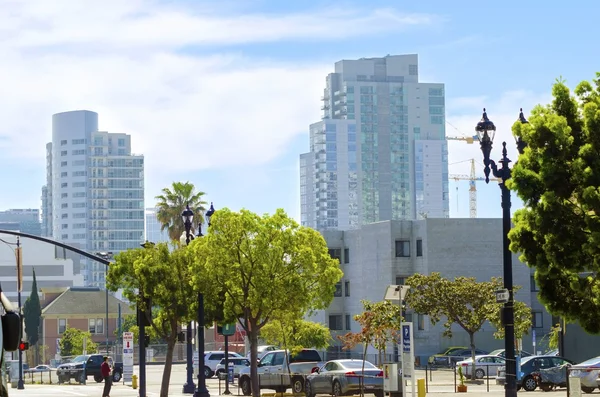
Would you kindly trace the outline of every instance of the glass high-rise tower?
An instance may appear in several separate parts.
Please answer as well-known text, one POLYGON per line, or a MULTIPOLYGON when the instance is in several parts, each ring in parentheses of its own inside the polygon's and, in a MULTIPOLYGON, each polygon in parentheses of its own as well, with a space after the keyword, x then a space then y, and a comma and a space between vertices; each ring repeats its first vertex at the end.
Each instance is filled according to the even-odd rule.
POLYGON ((377 221, 449 216, 447 144, 445 138, 445 97, 443 84, 418 82, 418 55, 388 56, 381 58, 364 58, 357 60, 343 60, 335 63, 335 71, 327 76, 322 103, 322 120, 310 125, 310 152, 300 155, 301 213, 302 224, 320 230, 335 229, 346 230, 377 221))
MULTIPOLYGON (((142 155, 131 154, 131 136, 123 133, 110 133, 98 130, 98 115, 94 112, 82 110, 53 114, 52 142, 47 145, 47 184, 42 189, 42 229, 45 235, 91 252, 117 252, 140 246, 144 239, 144 159, 142 155)), ((85 285, 104 287, 105 266, 91 261, 84 261, 82 271, 85 285)))

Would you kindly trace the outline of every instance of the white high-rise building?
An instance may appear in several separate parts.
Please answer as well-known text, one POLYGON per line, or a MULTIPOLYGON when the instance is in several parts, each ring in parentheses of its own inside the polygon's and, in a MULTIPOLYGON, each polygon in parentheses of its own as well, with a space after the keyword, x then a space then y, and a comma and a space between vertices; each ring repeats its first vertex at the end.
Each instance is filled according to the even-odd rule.
POLYGON ((169 242, 170 240, 167 230, 161 231, 161 225, 157 218, 157 210, 154 208, 146 208, 145 217, 146 222, 145 227, 145 239, 150 242, 156 243, 165 242, 169 242))
POLYGON ((344 230, 357 228, 361 225, 384 220, 393 220, 449 217, 447 144, 445 138, 445 106, 444 85, 437 83, 421 83, 418 79, 418 55, 400 55, 354 60, 343 60, 335 63, 335 72, 327 75, 323 98, 323 120, 310 125, 310 152, 300 155, 301 213, 302 224, 320 230, 336 229, 344 230))
MULTIPOLYGON (((144 157, 131 153, 131 138, 128 134, 103 132, 98 130, 98 115, 94 112, 82 110, 53 114, 52 142, 47 145, 47 184, 42 189, 42 230, 55 239, 91 252, 117 252, 131 248, 137 248, 144 240, 144 157)), ((104 286, 105 265, 84 260, 82 272, 86 286, 104 286)))

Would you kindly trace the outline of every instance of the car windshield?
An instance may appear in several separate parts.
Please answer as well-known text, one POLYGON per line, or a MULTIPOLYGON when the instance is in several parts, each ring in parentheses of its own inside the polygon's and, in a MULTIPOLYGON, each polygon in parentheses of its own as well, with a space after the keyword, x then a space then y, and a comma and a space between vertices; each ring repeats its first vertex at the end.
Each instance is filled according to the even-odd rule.
POLYGON ((455 351, 463 349, 459 347, 455 347, 451 348, 448 348, 444 350, 437 354, 443 355, 447 355, 455 351))
POLYGON ((600 356, 599 356, 587 360, 581 363, 577 364, 577 366, 589 366, 596 365, 600 364, 600 356))
MULTIPOLYGON (((362 369, 363 363, 362 361, 344 361, 340 363, 346 368, 351 369, 362 369)), ((366 369, 370 369, 377 368, 371 363, 367 361, 364 361, 364 368, 366 369)))
POLYGON ((76 356, 71 362, 75 363, 76 362, 83 362, 87 361, 87 356, 83 355, 79 355, 81 356, 76 356))
POLYGON ((493 351, 488 355, 496 356, 504 352, 504 349, 498 349, 493 351))
POLYGON ((529 357, 522 358, 521 361, 521 365, 522 365, 530 361, 534 358, 536 357, 534 356, 527 356, 529 357))

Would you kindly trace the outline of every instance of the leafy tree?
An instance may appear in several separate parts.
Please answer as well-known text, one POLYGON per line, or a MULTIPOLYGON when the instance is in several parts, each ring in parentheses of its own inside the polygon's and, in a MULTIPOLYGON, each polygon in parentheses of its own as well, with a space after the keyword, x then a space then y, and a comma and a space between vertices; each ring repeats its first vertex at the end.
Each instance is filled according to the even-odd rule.
POLYGON ((289 351, 293 354, 298 352, 305 348, 326 349, 330 344, 331 340, 331 334, 329 328, 320 323, 313 322, 300 319, 296 319, 290 321, 272 320, 263 327, 260 334, 261 338, 267 343, 279 346, 289 351))
POLYGON ((280 209, 273 214, 260 216, 246 210, 235 212, 223 208, 212 216, 210 232, 205 237, 196 239, 190 243, 190 254, 194 261, 193 270, 193 283, 205 294, 207 301, 218 302, 220 293, 224 295, 223 316, 226 322, 239 321, 249 337, 251 348, 251 375, 253 396, 258 397, 257 354, 258 337, 262 327, 282 313, 303 314, 315 309, 325 309, 332 300, 336 284, 342 276, 338 261, 330 257, 324 238, 315 230, 300 226, 280 209))
POLYGON ((62 335, 59 343, 62 356, 71 356, 83 354, 83 340, 86 339, 86 350, 88 354, 97 351, 97 344, 92 339, 92 334, 88 331, 83 331, 79 329, 70 327, 67 326, 64 333, 62 335))
MULTIPOLYGON (((185 228, 181 218, 181 214, 188 204, 193 213, 197 224, 203 222, 204 205, 207 203, 201 199, 206 194, 203 192, 197 192, 193 184, 189 182, 173 182, 172 187, 162 188, 162 194, 155 197, 158 201, 156 205, 158 210, 156 215, 158 220, 161 224, 161 231, 168 230, 169 238, 173 241, 179 241, 181 235, 185 232, 185 228)), ((192 225, 192 232, 196 228, 192 225)))
POLYGON ((357 333, 350 332, 338 338, 344 343, 344 349, 353 349, 357 344, 362 344, 364 349, 363 360, 365 359, 368 345, 370 344, 378 350, 379 354, 379 362, 382 363, 382 357, 385 353, 386 348, 389 342, 396 341, 399 335, 402 319, 402 315, 400 306, 390 301, 371 302, 367 300, 362 300, 363 310, 361 314, 354 316, 355 321, 361 326, 361 331, 357 333))
MULTIPOLYGON (((513 293, 514 329, 515 339, 521 339, 528 334, 532 326, 532 315, 531 308, 524 302, 516 300, 517 292, 522 288, 519 286, 513 286, 513 293)), ((487 319, 497 330, 494 334, 494 337, 498 339, 504 339, 504 326, 502 325, 501 314, 501 309, 504 304, 495 303, 495 297, 493 302, 491 304, 493 308, 490 313, 487 319)), ((496 280, 497 284, 496 290, 504 287, 499 280, 496 280)))
POLYGON ((115 262, 108 268, 107 283, 109 289, 115 291, 122 288, 125 298, 146 310, 141 296, 151 297, 154 310, 152 328, 156 335, 164 339, 167 344, 167 352, 160 393, 160 397, 167 397, 172 365, 174 347, 176 343, 180 323, 190 321, 195 314, 196 296, 189 282, 182 281, 191 279, 189 259, 186 246, 170 251, 167 243, 160 243, 151 248, 141 248, 121 252, 115 258, 115 262))
POLYGON ((600 264, 600 188, 600 72, 592 83, 584 81, 577 86, 573 97, 563 79, 557 80, 552 89, 553 102, 545 106, 538 105, 532 111, 528 124, 514 123, 513 134, 523 139, 527 145, 513 169, 509 188, 515 190, 524 203, 524 208, 516 211, 513 220, 514 226, 509 235, 511 251, 521 253, 520 260, 535 269, 535 278, 539 288, 539 297, 551 314, 563 316, 568 322, 578 321, 585 330, 591 333, 600 333, 600 323, 597 319, 600 312, 600 281, 597 276, 600 264))
MULTIPOLYGON (((417 313, 428 315, 434 324, 439 322, 444 316, 446 320, 444 324, 445 329, 443 336, 452 337, 452 325, 457 324, 469 335, 470 345, 473 363, 475 367, 475 346, 474 336, 476 332, 480 330, 486 320, 491 320, 497 328, 501 329, 499 314, 501 305, 496 303, 494 292, 502 287, 502 281, 497 278, 492 278, 491 281, 479 282, 473 277, 458 277, 453 280, 444 279, 440 273, 433 272, 429 275, 415 274, 408 278, 406 283, 411 287, 406 298, 407 305, 413 308, 417 313)), ((531 312, 527 316, 519 311, 514 320, 525 319, 519 326, 515 321, 515 329, 525 333, 531 325, 531 312)), ((526 311, 522 304, 515 302, 515 307, 526 311)), ((472 375, 475 380, 475 368, 473 368, 472 375)))
POLYGON ((25 330, 27 336, 27 340, 32 347, 37 344, 39 340, 39 330, 41 319, 41 305, 37 288, 37 283, 34 269, 33 274, 32 290, 30 295, 25 302, 23 309, 25 330))

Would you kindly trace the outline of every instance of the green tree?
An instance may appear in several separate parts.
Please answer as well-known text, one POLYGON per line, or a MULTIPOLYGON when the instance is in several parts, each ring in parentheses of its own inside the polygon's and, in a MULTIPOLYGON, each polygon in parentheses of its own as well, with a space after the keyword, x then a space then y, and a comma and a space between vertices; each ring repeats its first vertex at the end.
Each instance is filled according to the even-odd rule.
MULTIPOLYGON (((475 367, 475 343, 474 336, 476 332, 480 330, 486 320, 490 320, 500 331, 501 327, 499 315, 501 304, 496 303, 494 292, 502 287, 502 281, 497 278, 492 278, 491 281, 479 282, 473 277, 458 277, 453 280, 443 278, 440 273, 433 272, 429 275, 415 274, 408 278, 406 282, 410 287, 406 300, 407 305, 413 308, 415 312, 429 316, 433 324, 445 319, 443 336, 452 337, 452 325, 457 323, 469 336, 473 364, 475 367)), ((531 312, 527 316, 518 311, 515 320, 524 319, 524 322, 519 325, 515 324, 515 329, 526 333, 531 324, 531 312)), ((523 304, 515 302, 515 308, 523 309, 523 304)), ((475 368, 473 368, 472 375, 475 380, 475 368)))
POLYGON ((145 304, 141 297, 151 297, 154 310, 152 328, 156 335, 164 339, 167 344, 167 352, 160 393, 160 397, 167 397, 172 365, 174 347, 177 340, 177 334, 180 322, 188 322, 193 318, 197 305, 194 292, 190 283, 183 281, 191 279, 189 257, 186 253, 188 247, 181 247, 171 251, 167 243, 161 243, 149 248, 140 248, 121 252, 115 257, 115 261, 109 268, 107 279, 108 289, 115 291, 121 288, 125 297, 145 310, 145 304))
POLYGON ((363 359, 365 359, 367 348, 369 344, 376 348, 379 353, 379 363, 382 363, 382 357, 385 353, 388 343, 397 340, 401 326, 402 319, 402 315, 400 306, 390 301, 373 302, 366 300, 362 300, 363 310, 361 314, 354 316, 354 320, 361 326, 361 331, 357 333, 350 332, 338 338, 344 343, 344 349, 352 349, 359 344, 363 344, 363 359))
POLYGON ((37 345, 39 338, 39 330, 41 319, 41 305, 37 288, 37 281, 34 269, 33 274, 32 290, 30 295, 25 302, 23 309, 25 331, 27 335, 27 340, 31 346, 37 345))
MULTIPOLYGON (((182 213, 188 204, 194 215, 195 224, 202 222, 206 202, 202 200, 205 193, 196 191, 194 185, 189 182, 173 182, 171 188, 162 188, 162 194, 155 197, 158 201, 156 205, 157 209, 156 217, 161 224, 161 231, 168 230, 169 238, 173 241, 179 241, 181 235, 185 232, 185 228, 181 218, 182 213)), ((195 225, 192 225, 192 233, 195 229, 195 225)))
POLYGON ((568 322, 578 321, 585 330, 591 333, 600 333, 600 323, 597 319, 600 312, 600 281, 597 276, 600 269, 600 216, 600 128, 600 72, 592 83, 584 81, 577 86, 573 96, 563 80, 557 80, 552 89, 553 101, 545 106, 538 105, 532 111, 528 124, 514 123, 513 134, 523 139, 527 145, 514 167, 509 188, 516 191, 525 208, 516 211, 513 220, 514 226, 510 233, 511 251, 521 253, 520 260, 535 269, 535 279, 539 287, 539 297, 551 314, 563 316, 568 322))
POLYGON ((315 230, 300 226, 280 209, 273 214, 260 216, 246 210, 235 212, 223 208, 212 216, 210 231, 205 237, 196 239, 190 245, 190 254, 194 261, 193 270, 193 283, 205 294, 207 301, 217 302, 223 294, 223 316, 226 322, 239 321, 249 337, 251 348, 251 374, 253 396, 258 397, 257 356, 258 337, 262 328, 281 313, 304 314, 314 309, 325 309, 332 300, 336 284, 342 276, 338 260, 330 258, 324 238, 315 230))
POLYGON ((296 319, 288 322, 279 320, 272 320, 261 329, 260 336, 266 343, 276 345, 290 351, 291 355, 297 353, 304 348, 326 349, 332 340, 329 328, 320 323, 313 322, 300 319, 296 319))
POLYGON ((83 331, 79 329, 70 327, 67 326, 64 333, 62 335, 59 343, 62 356, 71 356, 83 354, 83 340, 86 339, 86 350, 88 354, 97 352, 97 344, 92 339, 92 334, 88 331, 83 331))

